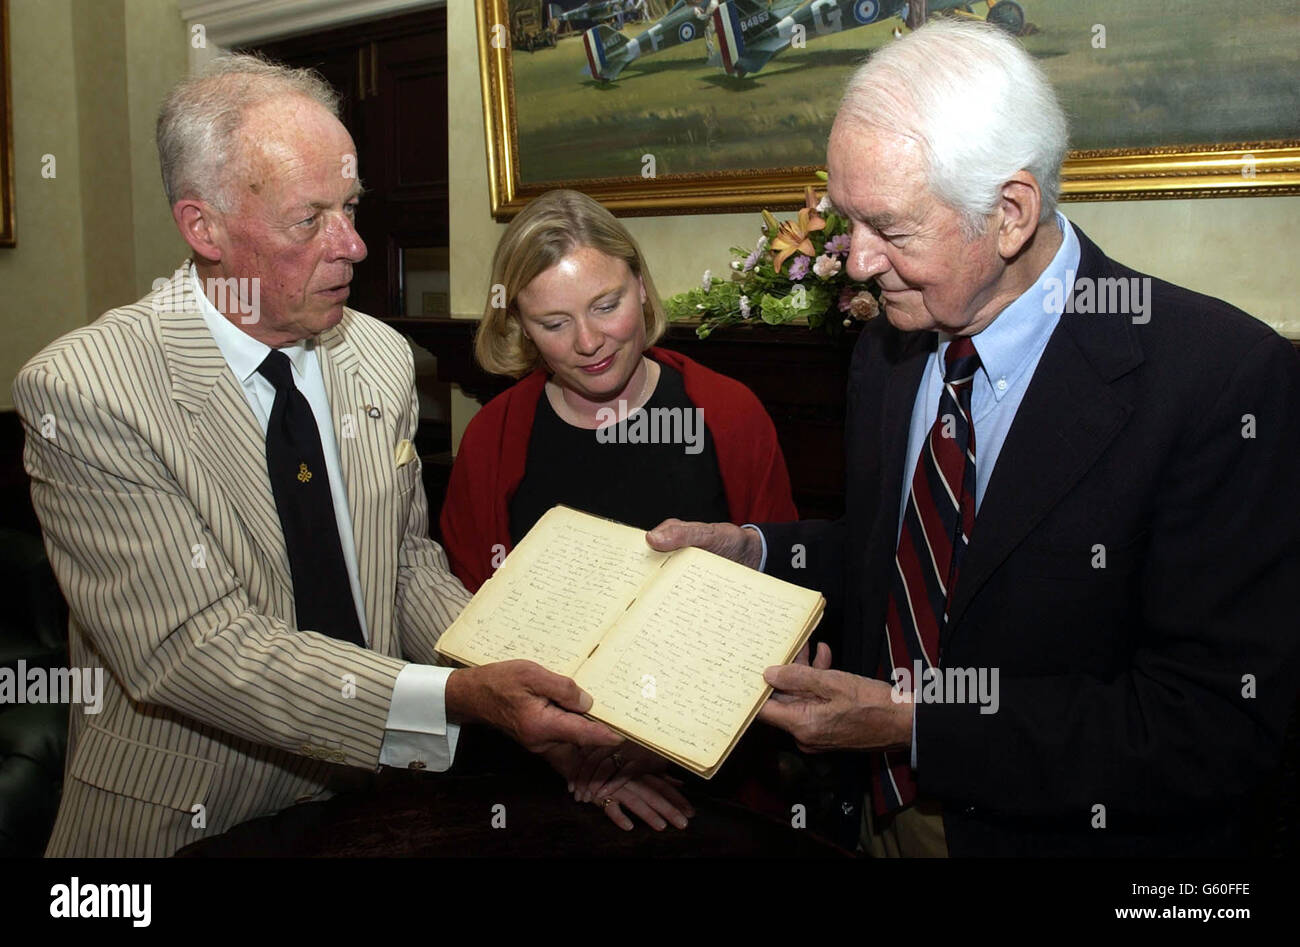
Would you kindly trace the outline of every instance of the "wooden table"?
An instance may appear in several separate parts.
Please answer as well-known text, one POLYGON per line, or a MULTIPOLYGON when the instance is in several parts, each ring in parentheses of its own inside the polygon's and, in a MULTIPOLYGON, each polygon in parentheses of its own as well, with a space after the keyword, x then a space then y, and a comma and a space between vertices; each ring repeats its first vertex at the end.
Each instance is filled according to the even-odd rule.
POLYGON ((241 824, 221 835, 195 842, 177 854, 181 857, 305 856, 310 857, 718 857, 841 858, 850 854, 784 819, 767 816, 709 794, 702 780, 683 788, 697 813, 685 831, 669 827, 659 833, 638 821, 630 833, 617 828, 594 804, 577 804, 545 762, 516 748, 502 751, 498 744, 486 752, 460 754, 451 772, 439 774, 387 769, 372 778, 370 787, 322 802, 299 805, 273 815, 241 824))

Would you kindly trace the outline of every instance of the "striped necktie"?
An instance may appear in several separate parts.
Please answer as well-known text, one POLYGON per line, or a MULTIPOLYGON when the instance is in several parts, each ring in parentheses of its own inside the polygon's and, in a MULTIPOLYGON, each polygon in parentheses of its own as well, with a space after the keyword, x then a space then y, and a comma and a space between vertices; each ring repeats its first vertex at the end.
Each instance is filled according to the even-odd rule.
MULTIPOLYGON (((881 677, 892 682, 894 668, 906 668, 914 692, 919 691, 924 681, 914 671, 940 667, 940 634, 948 619, 948 607, 975 522, 975 437, 971 414, 971 386, 980 361, 970 337, 955 338, 946 350, 944 385, 936 418, 920 452, 902 522, 886 616, 888 653, 880 669, 881 677)), ((909 749, 876 754, 873 769, 875 811, 881 816, 910 804, 918 794, 909 749)))

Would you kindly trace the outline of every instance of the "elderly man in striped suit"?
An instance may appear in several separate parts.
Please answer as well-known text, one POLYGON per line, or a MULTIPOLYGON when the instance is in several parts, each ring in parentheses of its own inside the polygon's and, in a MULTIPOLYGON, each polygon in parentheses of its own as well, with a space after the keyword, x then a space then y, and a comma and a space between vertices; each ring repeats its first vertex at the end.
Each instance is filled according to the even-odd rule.
POLYGON ((459 721, 483 720, 531 748, 620 742, 609 730, 580 716, 591 700, 571 681, 523 660, 458 671, 438 666, 434 642, 470 598, 427 533, 427 505, 412 444, 418 418, 411 351, 396 331, 344 306, 354 265, 367 253, 353 223, 360 190, 355 152, 330 89, 313 75, 237 55, 180 84, 165 101, 158 123, 159 152, 169 204, 193 256, 148 296, 54 342, 21 369, 13 394, 27 430, 26 464, 51 561, 70 606, 70 655, 75 666, 103 666, 109 672, 102 714, 73 714, 63 797, 48 856, 162 856, 242 821, 333 792, 340 776, 385 765, 444 771, 455 753, 459 721))

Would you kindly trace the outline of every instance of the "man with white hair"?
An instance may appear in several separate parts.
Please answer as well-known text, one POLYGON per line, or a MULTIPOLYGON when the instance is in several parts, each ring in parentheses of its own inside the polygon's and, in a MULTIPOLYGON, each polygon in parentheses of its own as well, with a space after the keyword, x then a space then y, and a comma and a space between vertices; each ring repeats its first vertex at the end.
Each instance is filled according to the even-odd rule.
POLYGON ((72 714, 63 796, 47 854, 57 856, 161 856, 243 821, 348 787, 347 776, 384 765, 441 771, 450 766, 461 721, 489 722, 536 751, 561 743, 613 745, 622 739, 581 715, 592 702, 572 681, 524 660, 457 670, 441 667, 433 645, 470 598, 427 533, 427 505, 412 440, 419 422, 411 351, 400 334, 345 305, 354 268, 367 254, 354 225, 360 190, 354 145, 338 118, 336 97, 318 77, 242 55, 218 60, 203 77, 184 80, 168 95, 157 124, 160 161, 172 215, 193 256, 149 295, 53 342, 20 370, 13 395, 27 432, 26 464, 50 559, 70 607, 70 652, 74 665, 108 669, 102 714, 72 714))
POLYGON ((1148 277, 1115 263, 1055 209, 1067 137, 1065 117, 1044 74, 1014 39, 985 24, 938 20, 876 52, 849 82, 828 146, 829 197, 852 224, 849 274, 879 282, 886 318, 866 325, 853 356, 848 393, 846 515, 838 521, 738 527, 667 522, 648 535, 658 549, 696 544, 823 592, 845 608, 841 641, 766 674, 776 692, 760 718, 790 732, 808 752, 839 751, 847 767, 844 811, 861 811, 860 847, 873 855, 1220 854, 1242 851, 1245 801, 1276 760, 1288 713, 1296 701, 1297 637, 1292 600, 1300 582, 1300 524, 1291 497, 1300 459, 1300 360, 1284 338, 1228 304, 1148 277))

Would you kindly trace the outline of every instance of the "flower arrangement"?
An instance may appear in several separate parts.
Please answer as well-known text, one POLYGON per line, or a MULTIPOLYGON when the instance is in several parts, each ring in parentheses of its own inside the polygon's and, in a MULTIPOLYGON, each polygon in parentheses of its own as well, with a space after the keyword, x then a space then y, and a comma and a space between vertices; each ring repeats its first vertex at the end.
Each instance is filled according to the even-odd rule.
POLYGON ((760 322, 779 326, 803 318, 811 328, 822 327, 833 336, 855 319, 868 320, 879 313, 878 290, 873 283, 859 283, 849 278, 844 266, 850 247, 849 222, 835 211, 826 195, 809 186, 805 191, 805 205, 794 220, 779 221, 765 209, 763 230, 753 251, 733 246, 730 279, 718 279, 706 270, 700 287, 670 297, 665 304, 670 320, 700 318, 697 336, 705 339, 715 330, 726 325, 760 322))

